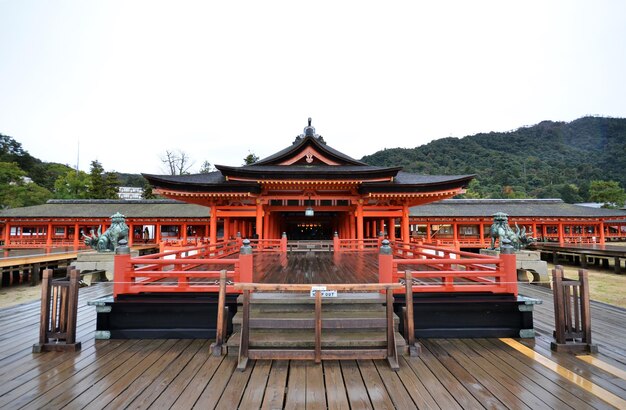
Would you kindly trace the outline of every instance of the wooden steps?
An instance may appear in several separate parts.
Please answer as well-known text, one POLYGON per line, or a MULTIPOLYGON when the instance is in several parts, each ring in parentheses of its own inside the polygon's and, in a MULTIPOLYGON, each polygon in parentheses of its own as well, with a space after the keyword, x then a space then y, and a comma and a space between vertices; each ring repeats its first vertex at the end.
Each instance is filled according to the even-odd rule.
MULTIPOLYGON (((386 299, 381 293, 369 293, 341 293, 336 297, 323 299, 321 310, 321 358, 337 358, 341 357, 352 358, 356 355, 365 359, 375 356, 388 347, 386 299)), ((279 350, 303 359, 309 359, 311 355, 304 352, 315 348, 316 338, 315 298, 303 293, 255 292, 251 294, 250 309, 249 350, 254 351, 257 358, 264 355, 272 358, 279 350)), ((238 355, 241 339, 242 309, 238 308, 238 312, 233 318, 233 333, 226 344, 229 355, 238 355)), ((396 348, 399 353, 404 354, 408 352, 408 346, 398 331, 399 318, 394 313, 393 320, 396 348)), ((243 303, 241 295, 237 303, 243 303)))

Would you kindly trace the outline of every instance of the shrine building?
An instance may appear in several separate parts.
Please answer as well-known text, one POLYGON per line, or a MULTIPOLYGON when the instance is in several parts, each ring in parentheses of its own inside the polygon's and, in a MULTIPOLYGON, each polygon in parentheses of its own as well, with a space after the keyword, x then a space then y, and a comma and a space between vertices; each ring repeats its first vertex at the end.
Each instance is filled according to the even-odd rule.
POLYGON ((223 237, 228 238, 239 232, 245 237, 261 239, 279 239, 284 232, 290 240, 314 239, 319 240, 331 240, 336 232, 339 238, 361 240, 378 236, 380 232, 388 232, 390 240, 400 239, 406 241, 410 240, 409 211, 411 207, 449 198, 462 193, 473 175, 443 176, 420 175, 403 172, 401 167, 375 167, 354 159, 330 147, 310 123, 290 146, 253 164, 239 167, 216 165, 217 171, 207 174, 171 176, 155 175, 144 175, 159 195, 189 203, 202 205, 210 208, 210 225, 208 235, 212 244, 217 241, 218 221, 223 221, 223 237), (398 221, 400 229, 397 239, 395 226, 398 221))

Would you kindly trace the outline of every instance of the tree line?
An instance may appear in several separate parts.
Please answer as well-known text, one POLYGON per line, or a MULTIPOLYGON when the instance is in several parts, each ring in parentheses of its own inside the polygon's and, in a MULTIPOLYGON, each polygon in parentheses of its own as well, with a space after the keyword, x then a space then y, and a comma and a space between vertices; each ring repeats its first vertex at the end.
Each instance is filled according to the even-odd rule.
POLYGON ((545 121, 533 126, 520 128, 514 131, 483 133, 461 138, 444 138, 413 148, 396 148, 382 150, 361 159, 368 164, 379 166, 403 166, 405 171, 423 174, 459 175, 475 174, 475 178, 470 184, 465 197, 472 198, 560 198, 569 203, 590 202, 601 202, 609 206, 623 206, 626 196, 624 189, 626 185, 626 119, 594 117, 585 117, 568 123, 545 121))

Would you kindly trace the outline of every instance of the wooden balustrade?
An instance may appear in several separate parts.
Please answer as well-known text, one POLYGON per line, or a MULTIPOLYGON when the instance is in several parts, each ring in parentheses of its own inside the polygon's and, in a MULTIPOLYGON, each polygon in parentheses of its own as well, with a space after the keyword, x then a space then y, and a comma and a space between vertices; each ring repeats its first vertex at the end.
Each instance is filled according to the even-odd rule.
MULTIPOLYGON (((241 336, 239 348, 239 356, 238 369, 244 371, 249 359, 273 359, 314 360, 317 364, 323 360, 333 360, 366 358, 370 359, 383 358, 387 359, 393 371, 399 369, 393 322, 393 291, 402 287, 400 283, 374 284, 329 284, 321 285, 299 284, 269 284, 244 283, 236 284, 235 288, 243 292, 241 336), (254 326, 254 320, 250 318, 250 304, 251 292, 310 292, 313 286, 323 286, 327 290, 355 292, 376 292, 383 291, 386 295, 386 311, 385 324, 387 339, 387 346, 383 349, 333 349, 323 350, 321 340, 323 318, 322 317, 322 297, 319 291, 315 293, 315 317, 313 325, 315 333, 314 349, 254 349, 249 347, 250 328, 254 326)), ((277 322, 276 326, 280 326, 277 322)))
POLYGON ((514 254, 502 254, 498 257, 494 257, 424 244, 393 242, 387 251, 383 245, 379 257, 379 276, 381 281, 397 281, 403 278, 408 267, 412 273, 413 292, 476 292, 509 293, 517 296, 517 277, 514 254))
POLYGON ((79 283, 81 273, 75 269, 69 270, 68 275, 65 279, 53 279, 53 272, 50 268, 43 271, 41 306, 39 343, 33 346, 33 352, 37 353, 45 351, 76 351, 81 349, 81 343, 76 341, 76 331, 79 283))
POLYGON ((375 252, 379 247, 379 238, 359 239, 343 239, 335 238, 334 241, 334 252, 359 251, 366 251, 375 252))
POLYGON ((580 352, 580 351, 597 352, 597 346, 592 344, 591 333, 591 323, 588 274, 583 268, 578 271, 578 280, 564 278, 564 271, 562 266, 558 265, 552 270, 553 278, 553 289, 555 325, 554 340, 551 344, 551 349, 557 351, 580 352))

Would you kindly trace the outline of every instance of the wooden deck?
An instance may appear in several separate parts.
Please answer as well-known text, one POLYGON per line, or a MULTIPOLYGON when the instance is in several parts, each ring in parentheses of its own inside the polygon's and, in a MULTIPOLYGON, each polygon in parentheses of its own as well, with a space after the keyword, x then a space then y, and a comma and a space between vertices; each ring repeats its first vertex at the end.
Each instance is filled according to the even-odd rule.
POLYGON ((0 408, 72 408, 222 408, 226 409, 283 408, 443 408, 518 408, 531 409, 554 408, 626 408, 626 311, 598 303, 592 303, 593 336, 601 351, 591 359, 599 362, 593 364, 569 354, 554 354, 549 349, 553 324, 551 294, 540 288, 523 286, 520 293, 542 299, 544 303, 536 307, 535 324, 538 335, 536 340, 514 341, 495 339, 438 339, 420 340, 424 350, 420 357, 401 357, 399 373, 393 372, 384 360, 329 361, 322 364, 294 361, 255 361, 243 372, 235 371, 236 357, 213 357, 209 355, 209 340, 94 340, 95 312, 86 302, 110 293, 111 284, 99 284, 80 291, 78 338, 84 345, 80 352, 31 354, 31 345, 37 341, 39 304, 35 302, 0 310, 0 408), (542 355, 529 358, 529 353, 542 355))

